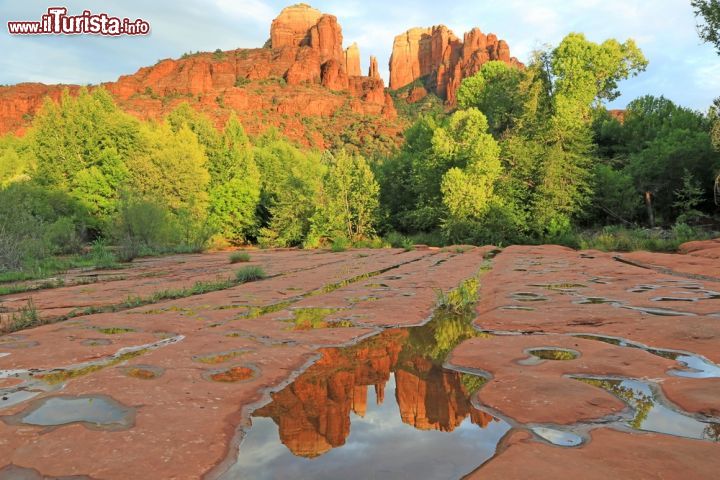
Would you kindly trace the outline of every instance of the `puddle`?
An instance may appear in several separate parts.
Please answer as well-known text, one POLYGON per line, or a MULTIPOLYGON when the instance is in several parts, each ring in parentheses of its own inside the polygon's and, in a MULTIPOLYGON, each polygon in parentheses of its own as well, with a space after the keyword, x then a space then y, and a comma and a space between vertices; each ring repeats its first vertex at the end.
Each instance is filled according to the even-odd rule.
POLYGON ((548 299, 540 294, 529 292, 519 292, 511 294, 511 298, 517 301, 527 302, 542 301, 547 301, 548 299))
POLYGON ((601 297, 585 297, 580 300, 573 302, 580 305, 597 304, 602 304, 621 305, 622 302, 601 297))
POLYGON ((578 289, 583 288, 587 288, 587 285, 576 283, 558 283, 554 284, 531 284, 530 287, 538 287, 545 288, 549 290, 565 291, 570 292, 576 291, 578 289))
POLYGON ((648 382, 631 379, 572 377, 578 380, 603 389, 613 394, 626 403, 632 410, 632 417, 619 422, 625 426, 637 430, 653 432, 687 438, 719 442, 720 438, 720 423, 702 421, 690 415, 671 408, 664 400, 656 386, 648 382))
POLYGON ((589 340, 594 340, 622 347, 642 349, 651 354, 664 358, 677 361, 684 369, 671 369, 667 373, 674 376, 689 378, 720 378, 720 366, 710 361, 704 357, 693 353, 675 350, 650 347, 643 344, 616 337, 605 336, 592 334, 580 334, 572 336, 589 340))
POLYGON ((584 441, 583 437, 572 432, 546 427, 530 427, 531 431, 545 440, 555 445, 569 447, 580 446, 584 441))
POLYGON ((696 298, 688 297, 656 297, 651 299, 651 301, 658 302, 696 302, 697 300, 696 298))
POLYGON ((89 339, 82 340, 81 345, 86 346, 104 346, 112 344, 112 341, 108 339, 100 338, 89 338, 89 339))
POLYGON ((507 306, 503 306, 499 308, 502 310, 509 310, 528 311, 534 311, 535 309, 531 307, 522 306, 516 305, 509 305, 507 306))
POLYGON ((90 429, 113 430, 124 430, 134 426, 135 409, 121 404, 109 397, 102 395, 83 395, 81 396, 56 396, 43 398, 35 402, 24 411, 16 415, 0 418, 8 424, 17 425, 28 425, 54 427, 77 423, 81 424, 90 429))
POLYGON ((473 308, 461 314, 439 309, 430 322, 421 327, 389 329, 349 347, 322 349, 321 358, 280 391, 271 394, 271 401, 252 412, 251 425, 240 445, 237 459, 220 478, 232 479, 242 477, 258 479, 297 477, 319 479, 358 478, 458 478, 469 473, 494 455, 499 441, 511 427, 508 423, 473 406, 471 397, 487 381, 483 377, 444 368, 443 362, 451 350, 462 341, 480 335, 471 325, 475 315, 473 308))
POLYGON ((11 464, 0 469, 0 479, 3 480, 91 480, 91 477, 81 475, 77 475, 57 477, 43 475, 35 469, 18 466, 11 464))
POLYGON ((623 308, 642 312, 643 313, 660 316, 697 316, 693 313, 689 312, 685 312, 668 309, 657 308, 641 307, 622 305, 619 308, 623 308))
POLYGON ((134 365, 123 367, 122 370, 124 374, 130 377, 139 379, 144 380, 151 380, 160 377, 164 372, 164 368, 155 366, 138 364, 139 365, 134 365))
POLYGON ((148 344, 122 348, 112 355, 99 359, 79 364, 64 367, 48 369, 28 369, 0 370, 0 379, 16 379, 21 382, 11 387, 0 388, 0 409, 24 402, 42 393, 47 393, 61 389, 71 379, 90 374, 109 367, 114 366, 153 350, 167 346, 183 340, 184 336, 178 335, 148 344))
POLYGON ((565 361, 577 359, 580 355, 578 351, 562 348, 534 348, 526 350, 526 353, 541 360, 560 361, 565 361))
POLYGON ((203 377, 207 380, 218 382, 229 383, 245 382, 251 380, 257 376, 259 372, 258 368, 253 365, 236 365, 225 369, 211 370, 203 373, 203 377))

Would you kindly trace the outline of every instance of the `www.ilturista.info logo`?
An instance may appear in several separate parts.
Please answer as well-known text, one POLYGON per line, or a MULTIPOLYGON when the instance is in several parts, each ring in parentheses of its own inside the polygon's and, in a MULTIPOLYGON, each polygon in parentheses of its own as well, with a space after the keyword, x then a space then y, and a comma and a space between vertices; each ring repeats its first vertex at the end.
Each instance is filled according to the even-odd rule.
POLYGON ((121 18, 110 16, 104 13, 94 14, 85 9, 81 15, 69 16, 67 8, 63 7, 51 7, 47 9, 47 14, 42 15, 40 21, 11 21, 7 22, 9 33, 15 35, 67 35, 88 34, 114 36, 127 35, 147 35, 150 31, 149 23, 141 19, 131 20, 127 18, 121 18))

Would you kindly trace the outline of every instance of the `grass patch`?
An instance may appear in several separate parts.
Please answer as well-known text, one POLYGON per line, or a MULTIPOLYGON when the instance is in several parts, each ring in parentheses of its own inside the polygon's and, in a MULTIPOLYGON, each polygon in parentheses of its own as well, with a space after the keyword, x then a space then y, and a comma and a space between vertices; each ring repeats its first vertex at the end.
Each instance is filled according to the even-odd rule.
POLYGON ((237 269, 235 276, 236 282, 240 284, 260 280, 266 278, 266 274, 263 268, 259 266, 246 266, 238 270, 237 269))
POLYGON ((446 293, 441 290, 437 290, 437 303, 439 309, 459 314, 470 310, 477 302, 479 283, 477 279, 473 277, 462 282, 457 288, 446 293))
POLYGON ((98 329, 98 331, 104 334, 111 335, 123 334, 127 333, 131 333, 135 332, 135 330, 131 328, 119 327, 107 327, 109 328, 104 328, 98 329))
POLYGON ((410 251, 414 249, 414 243, 412 239, 397 232, 390 232, 385 238, 385 240, 391 247, 396 248, 402 248, 406 251, 410 251))
POLYGON ((706 240, 713 237, 713 233, 683 224, 677 224, 671 230, 630 228, 614 226, 605 227, 598 231, 590 232, 584 232, 562 239, 561 243, 574 248, 626 252, 642 250, 654 252, 675 252, 681 244, 694 240, 706 240))
POLYGON ((249 253, 245 252, 235 252, 230 255, 229 260, 231 264, 242 263, 249 262, 251 259, 249 253))
POLYGON ((37 309, 31 297, 25 306, 18 311, 9 315, 7 323, 3 329, 5 333, 9 333, 29 328, 32 328, 43 324, 37 311, 37 309))
POLYGON ((49 385, 55 385, 66 382, 71 379, 86 375, 123 362, 142 355, 148 350, 144 349, 125 353, 114 358, 107 362, 90 365, 84 367, 73 369, 66 369, 54 371, 37 377, 49 385))
POLYGON ((343 252, 347 250, 350 245, 348 241, 344 238, 340 237, 334 239, 330 247, 332 252, 343 252))

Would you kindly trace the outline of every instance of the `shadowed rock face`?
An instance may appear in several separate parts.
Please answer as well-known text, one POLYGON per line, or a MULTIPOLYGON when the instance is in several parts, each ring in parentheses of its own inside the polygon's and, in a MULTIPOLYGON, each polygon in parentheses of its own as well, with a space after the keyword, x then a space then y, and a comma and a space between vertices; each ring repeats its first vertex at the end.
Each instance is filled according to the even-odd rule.
POLYGON ((401 88, 423 77, 428 77, 428 82, 436 94, 446 100, 447 105, 456 105, 456 94, 462 80, 477 73, 481 66, 489 61, 501 61, 513 66, 522 67, 521 63, 515 58, 510 56, 510 50, 508 44, 493 34, 484 35, 478 27, 465 34, 462 42, 444 25, 427 28, 413 28, 395 37, 390 62, 390 88, 394 90, 401 88))
MULTIPOLYGON (((157 118, 166 114, 182 102, 188 102, 195 108, 211 116, 220 126, 234 110, 250 133, 257 133, 270 125, 286 124, 286 134, 301 141, 305 138, 302 122, 288 119, 310 116, 327 118, 340 109, 349 106, 354 113, 388 119, 397 117, 394 107, 380 76, 365 77, 360 74, 359 50, 356 43, 344 51, 342 31, 335 16, 322 13, 308 5, 300 4, 283 9, 271 25, 269 48, 243 49, 223 52, 190 54, 180 59, 167 59, 103 85, 123 109, 141 118, 157 118), (331 91, 348 91, 350 99, 336 95, 331 91), (259 110, 265 113, 265 119, 253 120, 259 110), (282 79, 287 85, 261 81, 282 79)), ((47 95, 57 102, 66 87, 72 96, 79 90, 79 86, 46 85, 37 83, 0 87, 0 133, 13 132, 22 133, 47 95)))

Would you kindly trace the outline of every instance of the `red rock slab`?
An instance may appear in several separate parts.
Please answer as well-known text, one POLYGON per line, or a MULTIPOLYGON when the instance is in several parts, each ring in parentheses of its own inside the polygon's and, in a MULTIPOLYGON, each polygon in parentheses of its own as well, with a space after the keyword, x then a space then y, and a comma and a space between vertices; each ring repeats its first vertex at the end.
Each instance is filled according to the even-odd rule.
POLYGON ((695 379, 674 377, 665 380, 662 385, 662 389, 666 397, 673 403, 677 405, 685 411, 692 412, 711 417, 720 418, 720 378, 695 379))
POLYGON ((619 254, 618 257, 636 264, 657 270, 661 272, 679 275, 683 275, 693 279, 694 276, 703 277, 708 277, 720 281, 720 244, 713 242, 717 246, 714 248, 703 248, 686 255, 655 253, 641 251, 619 254))
POLYGON ((676 362, 662 358, 639 349, 625 348, 604 343, 561 335, 524 335, 520 336, 496 336, 489 338, 476 338, 464 342, 453 351, 448 361, 450 365, 486 371, 493 377, 477 394, 481 402, 521 423, 540 423, 573 424, 579 421, 595 419, 624 410, 625 404, 614 396, 598 388, 570 378, 567 375, 617 376, 633 378, 665 378, 667 370, 678 366, 676 362), (580 353, 577 359, 559 361, 547 360, 535 365, 523 365, 519 362, 531 356, 524 351, 534 348, 554 348, 569 349, 580 353))
MULTIPOLYGON (((267 399, 269 389, 278 389, 317 357, 320 348, 351 343, 377 331, 373 328, 327 328, 298 331, 287 330, 288 309, 251 319, 235 319, 241 309, 219 307, 246 304, 261 306, 275 304, 290 297, 301 303, 305 293, 316 292, 306 300, 322 305, 342 301, 351 314, 360 303, 354 297, 373 288, 365 285, 384 275, 397 276, 397 291, 414 295, 400 295, 392 288, 382 293, 394 298, 392 304, 408 324, 419 324, 429 316, 434 305, 434 287, 450 291, 465 274, 474 275, 483 260, 482 250, 459 255, 447 252, 402 252, 397 250, 316 254, 334 260, 311 269, 299 270, 217 292, 161 302, 121 312, 92 315, 24 331, 22 339, 53 345, 36 358, 28 351, 17 350, 7 357, 0 357, 0 368, 35 368, 38 364, 56 366, 80 359, 84 348, 78 341, 96 335, 99 327, 131 327, 137 331, 111 336, 114 345, 98 347, 98 357, 115 349, 160 336, 161 332, 185 335, 183 340, 145 353, 121 365, 113 365, 66 381, 62 395, 106 395, 126 406, 136 408, 135 425, 126 430, 114 431, 92 430, 77 424, 50 429, 0 422, 0 458, 6 463, 35 468, 44 475, 89 475, 95 478, 144 478, 150 470, 158 478, 199 478, 233 453, 237 428, 246 422, 252 406, 267 399), (236 382, 212 382, 213 373, 237 367, 253 370, 253 377, 236 382), (126 366, 146 365, 163 369, 163 375, 150 380, 126 375, 126 366), (214 356, 229 352, 240 352, 217 364, 198 361, 198 357, 214 356), (244 322, 258 329, 244 332, 237 327, 244 322), (392 269, 373 277, 363 277, 387 268, 392 269), (341 282, 327 291, 322 287, 341 282), (416 302, 423 308, 409 308, 416 302)), ((28 407, 28 402, 0 410, 2 416, 15 414, 28 407)), ((275 252, 268 255, 286 258, 286 252, 275 252)), ((380 319, 385 312, 377 312, 377 325, 383 324, 380 319)))
POLYGON ((592 430, 592 442, 577 448, 563 448, 550 446, 530 439, 528 434, 523 432, 513 434, 508 440, 502 453, 468 476, 468 479, 505 479, 526 478, 556 480, 560 478, 574 478, 586 480, 606 480, 610 478, 627 480, 646 479, 688 479, 707 480, 716 479, 720 466, 720 444, 699 441, 655 434, 624 433, 608 429, 592 430))
POLYGON ((713 250, 720 249, 720 238, 710 240, 698 241, 687 242, 679 246, 679 252, 685 254, 690 254, 703 255, 703 250, 713 250))
MULTIPOLYGON (((31 298, 41 318, 52 318, 61 316, 90 307, 100 307, 120 304, 130 298, 140 297, 147 298, 159 291, 188 288, 200 281, 209 282, 233 278, 235 271, 245 265, 261 265, 268 275, 277 275, 351 260, 351 254, 345 253, 336 256, 317 254, 298 253, 291 251, 281 251, 276 254, 262 253, 252 255, 251 262, 240 265, 229 264, 229 256, 226 252, 201 255, 175 255, 155 260, 142 260, 134 263, 124 272, 122 277, 111 276, 100 282, 27 292, 0 297, 3 307, 11 312, 25 307, 31 298)), ((389 255, 389 252, 377 251, 376 255, 389 255)))
POLYGON ((720 292, 720 283, 674 276, 616 261, 612 255, 599 252, 579 252, 556 246, 541 246, 537 247, 515 246, 506 249, 494 259, 494 268, 483 279, 475 324, 482 329, 563 333, 588 333, 621 337, 658 348, 677 349, 701 354, 716 362, 720 362, 720 323, 715 315, 720 309, 720 299, 700 299, 701 293, 688 287, 720 292), (640 311, 649 308, 682 312, 690 316, 662 316, 640 311), (654 297, 679 296, 693 297, 697 301, 653 301, 654 297), (615 303, 581 304, 583 300, 594 297, 606 299, 615 303), (652 291, 643 291, 640 286, 651 286, 652 291))

